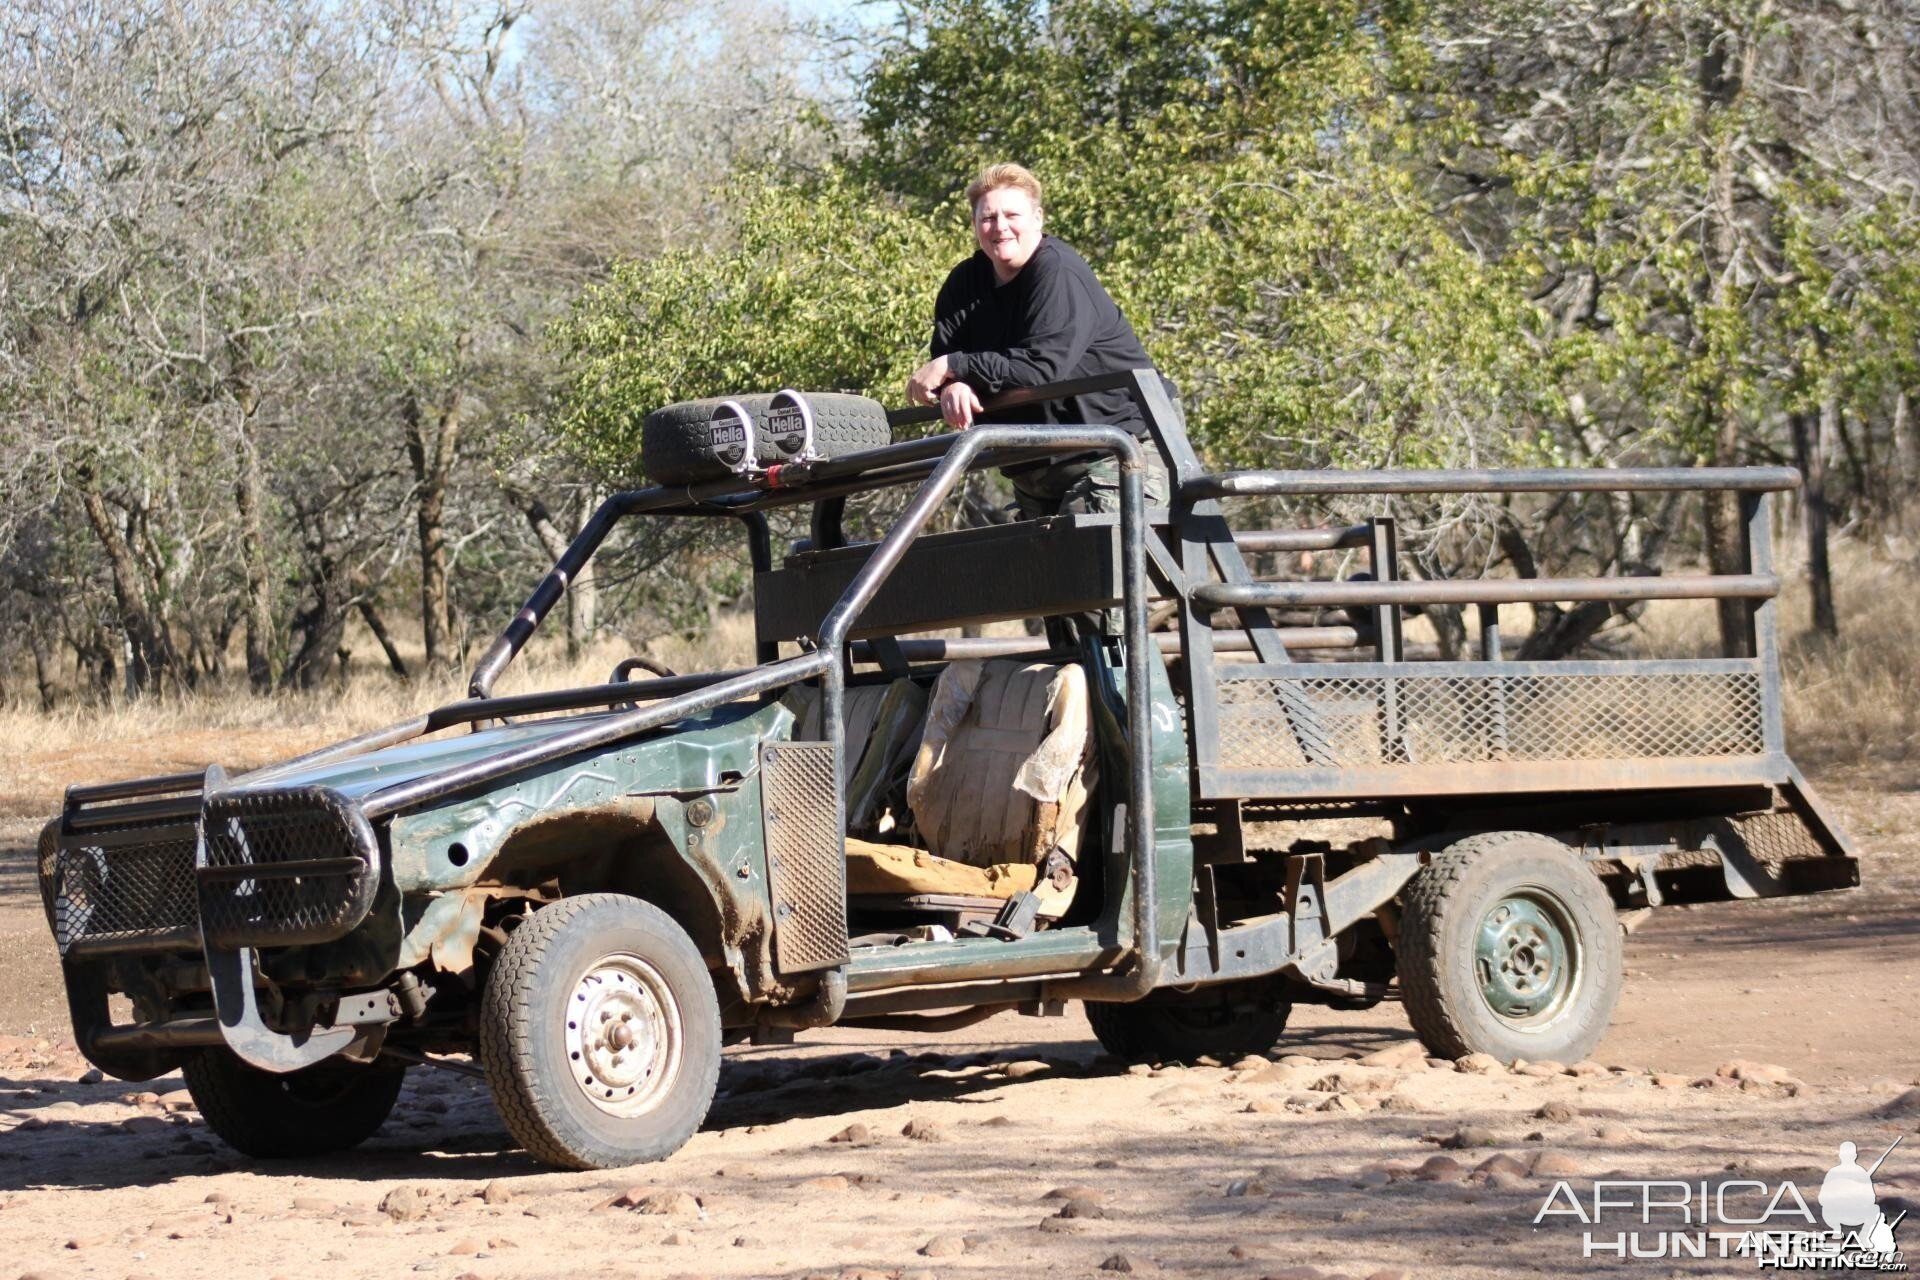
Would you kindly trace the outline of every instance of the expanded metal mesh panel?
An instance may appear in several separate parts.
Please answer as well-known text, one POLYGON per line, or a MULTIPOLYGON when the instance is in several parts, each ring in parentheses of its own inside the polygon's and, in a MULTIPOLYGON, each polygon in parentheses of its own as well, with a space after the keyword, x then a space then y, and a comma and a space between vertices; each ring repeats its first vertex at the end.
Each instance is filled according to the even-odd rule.
POLYGON ((204 813, 206 843, 205 864, 198 874, 203 929, 209 942, 225 947, 301 944, 333 940, 357 925, 369 909, 378 880, 378 849, 368 822, 354 806, 322 787, 269 792, 237 792, 209 798, 204 813))
POLYGON ((1788 861, 1826 856, 1826 850, 1801 816, 1789 810, 1776 810, 1772 812, 1741 815, 1728 820, 1735 834, 1753 858, 1771 870, 1776 870, 1788 861))
POLYGON ((50 828, 41 839, 42 890, 59 949, 64 953, 77 942, 112 943, 171 935, 174 940, 191 936, 198 919, 193 868, 195 839, 191 825, 154 829, 148 838, 123 843, 109 836, 122 836, 132 828, 106 829, 71 838, 77 842, 92 838, 102 843, 73 843, 60 848, 57 832, 50 828))
POLYGON ((1219 733, 1220 765, 1229 769, 1325 768, 1511 761, 1619 760, 1760 755, 1764 750, 1759 676, 1751 672, 1538 675, 1330 676, 1226 678, 1220 681, 1219 733))
POLYGON ((764 826, 775 927, 774 950, 776 964, 783 973, 804 972, 841 964, 849 958, 846 907, 845 846, 839 823, 831 743, 785 743, 763 746, 761 778, 764 826))
POLYGON ((58 818, 43 826, 38 839, 37 858, 37 882, 43 901, 43 906, 50 924, 54 917, 54 879, 59 852, 59 832, 61 823, 58 818))

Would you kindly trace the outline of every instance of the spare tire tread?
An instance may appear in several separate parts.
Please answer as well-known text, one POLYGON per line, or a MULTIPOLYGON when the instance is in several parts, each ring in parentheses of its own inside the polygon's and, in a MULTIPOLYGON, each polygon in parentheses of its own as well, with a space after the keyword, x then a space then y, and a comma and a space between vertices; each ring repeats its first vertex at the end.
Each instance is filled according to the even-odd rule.
MULTIPOLYGON (((765 421, 774 393, 700 399, 672 404, 649 414, 642 424, 641 466, 652 483, 664 485, 687 484, 725 477, 729 469, 715 457, 711 448, 710 424, 715 409, 731 400, 742 406, 755 419, 757 455, 764 459, 771 444, 765 421)), ((885 407, 869 397, 845 393, 802 393, 813 412, 815 449, 818 457, 829 458, 882 447, 893 441, 885 407)))

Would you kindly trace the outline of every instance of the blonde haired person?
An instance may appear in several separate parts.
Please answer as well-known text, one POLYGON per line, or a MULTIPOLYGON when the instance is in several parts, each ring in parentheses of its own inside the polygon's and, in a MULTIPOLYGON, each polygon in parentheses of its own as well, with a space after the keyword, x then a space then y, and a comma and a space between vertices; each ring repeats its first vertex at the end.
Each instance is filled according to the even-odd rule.
MULTIPOLYGON (((1006 390, 1152 367, 1134 331, 1081 255, 1046 231, 1041 186, 1031 171, 1015 163, 989 165, 965 190, 978 251, 952 269, 936 300, 930 360, 913 373, 906 390, 911 403, 940 406, 944 420, 957 431, 984 420, 1115 425, 1144 437, 1145 425, 1129 392, 1123 387, 999 414, 983 415, 982 400, 1006 390)), ((1067 511, 1115 510, 1116 467, 1092 455, 1008 470, 1021 514, 1028 518, 1067 511)), ((1152 501, 1162 500, 1165 480, 1155 475, 1150 483, 1152 501)))

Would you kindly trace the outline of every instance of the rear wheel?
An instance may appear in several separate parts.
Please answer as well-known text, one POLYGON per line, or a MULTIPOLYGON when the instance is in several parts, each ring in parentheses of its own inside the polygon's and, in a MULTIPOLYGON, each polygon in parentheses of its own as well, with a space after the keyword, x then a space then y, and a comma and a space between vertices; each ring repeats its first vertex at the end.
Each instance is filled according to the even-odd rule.
POLYGON ((1521 831, 1470 836, 1440 853, 1406 886, 1398 947, 1398 971, 1408 1019, 1430 1051, 1451 1058, 1482 1051, 1500 1059, 1576 1061, 1590 1054, 1604 1035, 1622 987, 1622 942, 1613 902, 1603 884, 1568 847, 1545 836, 1521 831))
POLYGON ((1168 990, 1153 993, 1139 1001, 1124 1003, 1087 1002, 1086 1014, 1097 1039, 1109 1053, 1129 1062, 1185 1061, 1201 1056, 1224 1058, 1271 1050, 1283 1032, 1292 1007, 1284 987, 1276 982, 1236 982, 1184 992, 1168 990))
POLYGON ((404 1080, 404 1068, 362 1064, 335 1057, 291 1073, 279 1074, 252 1067, 226 1048, 209 1048, 193 1054, 182 1067, 187 1088, 208 1126, 225 1142, 246 1155, 266 1159, 306 1157, 350 1149, 372 1136, 391 1114, 404 1080))
POLYGON ((708 1112, 717 1081, 722 1036, 714 988, 699 951, 678 924, 650 903, 617 894, 586 894, 535 911, 513 932, 493 965, 482 1004, 479 1058, 508 1130, 535 1159, 567 1169, 606 1168, 666 1158, 686 1142, 708 1112))

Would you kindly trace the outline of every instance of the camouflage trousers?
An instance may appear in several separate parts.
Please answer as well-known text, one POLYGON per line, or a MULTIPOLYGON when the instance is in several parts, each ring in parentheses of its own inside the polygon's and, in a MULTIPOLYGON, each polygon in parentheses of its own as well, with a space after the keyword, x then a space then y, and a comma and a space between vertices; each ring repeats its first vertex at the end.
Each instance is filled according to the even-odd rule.
MULTIPOLYGON (((1020 519, 1038 519, 1049 515, 1118 513, 1120 504, 1120 475, 1118 459, 1102 455, 1092 460, 1067 460, 1043 470, 1019 473, 1012 477, 1016 512, 1020 519)), ((1170 489, 1169 478, 1163 461, 1149 451, 1144 481, 1145 499, 1147 507, 1164 506, 1170 489)))

